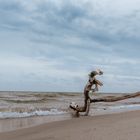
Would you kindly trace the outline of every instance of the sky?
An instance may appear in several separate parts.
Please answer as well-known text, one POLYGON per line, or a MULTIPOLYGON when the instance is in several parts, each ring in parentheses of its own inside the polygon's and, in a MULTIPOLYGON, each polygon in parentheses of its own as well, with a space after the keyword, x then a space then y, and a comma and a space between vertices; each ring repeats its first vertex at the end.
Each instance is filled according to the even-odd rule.
POLYGON ((11 90, 17 91, 21 90, 26 91, 37 91, 82 92, 87 81, 89 72, 98 68, 104 71, 104 75, 96 77, 103 82, 104 86, 99 88, 100 92, 112 92, 116 93, 121 92, 133 92, 140 91, 140 23, 139 25, 140 17, 140 0, 116 0, 118 1, 110 0, 0 0, 0 91, 11 90))

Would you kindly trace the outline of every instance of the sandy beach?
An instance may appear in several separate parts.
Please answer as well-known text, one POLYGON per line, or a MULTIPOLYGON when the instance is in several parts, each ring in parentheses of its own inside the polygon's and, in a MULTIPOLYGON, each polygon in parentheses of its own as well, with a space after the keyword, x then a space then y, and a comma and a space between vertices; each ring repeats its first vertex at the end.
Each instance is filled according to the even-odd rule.
MULTIPOLYGON (((82 106, 83 102, 83 93, 43 93, 21 92, 1 92, 0 95, 0 140, 62 140, 98 140, 139 140, 140 136, 139 132, 140 128, 139 118, 140 114, 140 97, 134 98, 129 99, 121 101, 109 103, 103 102, 91 104, 90 109, 89 116, 81 116, 78 118, 73 118, 72 113, 69 107, 69 103, 74 100, 78 105, 82 106)), ((115 97, 124 95, 122 94, 103 93, 99 93, 92 96, 95 98, 106 97, 115 97)))
POLYGON ((0 133, 0 139, 3 140, 54 140, 77 140, 75 139, 82 140, 94 140, 92 139, 99 140, 139 140, 140 138, 140 121, 139 117, 140 115, 140 111, 130 111, 132 112, 127 112, 115 114, 110 114, 95 116, 90 117, 86 117, 74 118, 70 120, 66 120, 57 122, 48 123, 32 127, 22 129, 9 132, 0 133))

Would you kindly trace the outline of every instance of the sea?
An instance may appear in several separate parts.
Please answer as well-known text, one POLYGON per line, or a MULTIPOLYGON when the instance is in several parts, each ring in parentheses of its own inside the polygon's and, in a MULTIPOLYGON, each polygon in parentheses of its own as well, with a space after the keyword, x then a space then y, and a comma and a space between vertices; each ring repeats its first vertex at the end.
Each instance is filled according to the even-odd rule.
MULTIPOLYGON (((37 125, 44 123, 49 123, 51 122, 63 120, 70 119, 74 118, 74 114, 75 112, 69 108, 70 103, 73 102, 77 103, 79 106, 83 106, 84 102, 84 97, 83 93, 71 92, 37 92, 11 91, 1 91, 0 94, 0 132, 11 131, 18 129, 29 127, 37 125)), ((90 107, 89 116, 94 116, 112 113, 124 112, 125 111, 140 110, 140 97, 135 98, 127 99, 126 100, 115 102, 110 103, 100 102, 96 103, 92 103, 90 107)), ((92 97, 90 98, 112 97, 117 96, 121 96, 127 93, 93 93, 89 95, 92 97)), ((84 114, 81 113, 81 117, 85 117, 84 114)))

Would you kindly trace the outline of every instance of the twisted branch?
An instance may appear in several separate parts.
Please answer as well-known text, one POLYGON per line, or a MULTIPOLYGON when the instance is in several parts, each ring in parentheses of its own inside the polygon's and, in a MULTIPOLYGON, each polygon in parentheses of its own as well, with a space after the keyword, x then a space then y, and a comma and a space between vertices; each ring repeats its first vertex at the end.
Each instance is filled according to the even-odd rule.
MULTIPOLYGON (((87 103, 87 104, 84 105, 86 106, 85 115, 87 116, 89 112, 90 108, 90 103, 103 102, 114 102, 127 99, 130 98, 134 98, 140 96, 140 92, 136 92, 136 93, 124 95, 117 97, 108 97, 93 99, 85 99, 87 103)), ((79 116, 79 112, 84 112, 79 110, 81 109, 79 107, 75 108, 74 108, 70 106, 70 108, 71 108, 76 111, 76 116, 79 116)))
POLYGON ((130 98, 134 98, 140 96, 140 92, 138 92, 131 94, 123 95, 119 97, 111 97, 113 98, 106 97, 102 98, 92 99, 91 98, 90 103, 101 102, 114 102, 127 99, 130 98))

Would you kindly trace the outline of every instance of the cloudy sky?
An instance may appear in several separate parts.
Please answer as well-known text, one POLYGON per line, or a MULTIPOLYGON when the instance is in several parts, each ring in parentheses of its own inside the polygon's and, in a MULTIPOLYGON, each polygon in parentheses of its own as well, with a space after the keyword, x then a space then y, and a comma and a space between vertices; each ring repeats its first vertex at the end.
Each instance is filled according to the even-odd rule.
POLYGON ((83 91, 83 89, 88 77, 88 73, 92 70, 99 68, 104 71, 104 75, 97 78, 103 81, 104 86, 99 90, 103 92, 134 92, 140 90, 140 12, 140 0, 116 0, 118 1, 110 0, 0 0, 0 90, 10 90, 55 91, 83 91))

